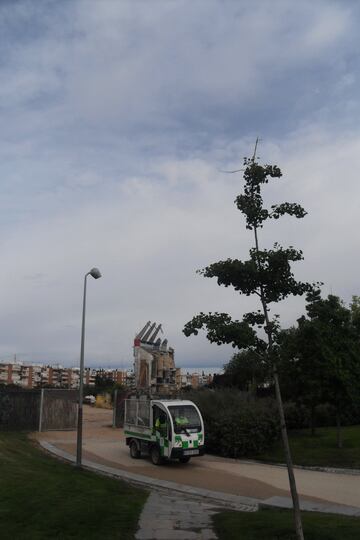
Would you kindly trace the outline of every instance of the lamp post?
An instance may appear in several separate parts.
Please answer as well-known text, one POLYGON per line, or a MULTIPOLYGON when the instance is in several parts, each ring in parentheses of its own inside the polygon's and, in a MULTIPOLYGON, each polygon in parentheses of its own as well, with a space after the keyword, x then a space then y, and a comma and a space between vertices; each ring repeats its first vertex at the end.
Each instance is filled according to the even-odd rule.
POLYGON ((81 347, 80 358, 80 368, 79 391, 78 416, 77 435, 77 443, 76 466, 81 468, 82 460, 82 437, 83 415, 83 388, 84 366, 84 352, 85 330, 85 323, 86 301, 86 294, 87 276, 90 275, 95 279, 99 279, 101 276, 99 269, 93 268, 84 276, 83 310, 82 314, 81 347))

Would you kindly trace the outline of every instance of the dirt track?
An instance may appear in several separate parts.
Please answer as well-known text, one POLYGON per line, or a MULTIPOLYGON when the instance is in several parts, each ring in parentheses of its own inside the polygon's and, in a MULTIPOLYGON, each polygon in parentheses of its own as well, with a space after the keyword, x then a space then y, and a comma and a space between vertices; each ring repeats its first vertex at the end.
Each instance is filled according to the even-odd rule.
MULTIPOLYGON (((285 468, 275 466, 250 463, 207 455, 193 459, 186 465, 174 461, 159 467, 154 466, 147 458, 136 460, 130 458, 128 448, 126 447, 122 430, 112 428, 112 411, 84 406, 83 456, 90 460, 135 473, 203 488, 262 499, 277 495, 289 496, 287 472, 285 468)), ((300 470, 296 470, 296 477, 299 494, 304 498, 360 507, 360 477, 356 476, 300 470)), ((62 432, 47 432, 34 435, 38 439, 45 440, 66 451, 75 455, 76 447, 76 431, 64 431, 62 432)))

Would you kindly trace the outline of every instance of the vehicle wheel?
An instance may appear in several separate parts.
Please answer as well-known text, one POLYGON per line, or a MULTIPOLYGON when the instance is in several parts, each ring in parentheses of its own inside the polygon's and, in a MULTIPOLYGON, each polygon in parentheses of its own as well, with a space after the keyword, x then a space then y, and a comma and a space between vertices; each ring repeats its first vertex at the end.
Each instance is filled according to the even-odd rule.
POLYGON ((150 452, 150 456, 151 460, 154 465, 160 465, 163 463, 163 459, 160 452, 160 448, 156 445, 154 445, 153 447, 152 445, 150 452))
POLYGON ((179 462, 185 464, 189 462, 190 460, 190 456, 185 456, 180 458, 179 457, 179 462))
POLYGON ((132 440, 130 444, 130 454, 131 458, 135 459, 139 459, 141 456, 141 452, 139 451, 137 442, 134 440, 132 440))

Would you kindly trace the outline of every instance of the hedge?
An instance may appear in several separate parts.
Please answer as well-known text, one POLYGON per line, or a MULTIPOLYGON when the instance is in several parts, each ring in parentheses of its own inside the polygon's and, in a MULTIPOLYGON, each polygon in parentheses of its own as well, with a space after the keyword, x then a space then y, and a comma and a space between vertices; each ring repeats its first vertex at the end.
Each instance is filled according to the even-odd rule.
POLYGON ((250 457, 269 448, 279 436, 279 420, 275 401, 271 399, 257 400, 250 400, 248 394, 231 389, 215 390, 210 389, 188 393, 186 398, 190 399, 198 405, 204 419, 205 427, 206 448, 209 453, 217 454, 223 456, 236 458, 241 457, 250 457))

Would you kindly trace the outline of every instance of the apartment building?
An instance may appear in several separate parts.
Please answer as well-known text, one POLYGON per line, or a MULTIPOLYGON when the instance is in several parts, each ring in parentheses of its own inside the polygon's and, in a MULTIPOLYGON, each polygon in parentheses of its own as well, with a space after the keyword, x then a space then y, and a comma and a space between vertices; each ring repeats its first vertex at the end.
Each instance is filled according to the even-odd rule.
MULTIPOLYGON (((141 347, 136 343, 135 350, 138 363, 135 367, 135 373, 129 370, 97 368, 85 368, 84 375, 84 386, 94 386, 99 378, 130 388, 142 388, 150 386, 160 394, 162 390, 166 393, 175 392, 182 388, 191 388, 195 389, 212 383, 212 375, 196 372, 187 372, 175 367, 173 350, 167 347, 167 343, 164 344, 162 349, 152 343, 141 342, 141 347)), ((79 387, 80 373, 79 368, 66 368, 60 365, 28 364, 12 361, 14 362, 0 363, 0 383, 5 385, 12 384, 29 389, 49 386, 59 388, 75 389, 79 387)))
POLYGON ((181 388, 191 388, 196 389, 200 387, 206 386, 212 383, 213 375, 209 374, 194 372, 181 372, 181 388))
MULTIPOLYGON (((25 364, 21 362, 10 362, 8 363, 0 363, 0 385, 3 384, 7 385, 12 384, 26 388, 33 388, 49 386, 60 388, 69 388, 73 389, 79 387, 80 373, 79 368, 66 368, 60 365, 25 364)), ((115 369, 105 369, 85 368, 84 375, 84 385, 91 386, 95 386, 97 377, 103 377, 116 383, 128 386, 133 388, 134 382, 134 378, 132 373, 128 371, 115 369)))

